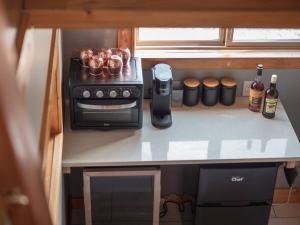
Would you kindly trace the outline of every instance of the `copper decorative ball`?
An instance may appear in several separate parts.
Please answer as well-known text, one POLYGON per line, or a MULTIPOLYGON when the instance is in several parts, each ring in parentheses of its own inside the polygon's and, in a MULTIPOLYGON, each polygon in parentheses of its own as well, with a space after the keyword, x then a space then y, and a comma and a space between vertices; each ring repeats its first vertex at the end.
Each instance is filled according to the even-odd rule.
POLYGON ((128 67, 130 62, 131 54, 129 48, 121 48, 119 49, 122 55, 123 66, 126 67, 128 67))
POLYGON ((122 58, 120 56, 116 55, 112 55, 109 59, 108 62, 108 69, 110 74, 113 75, 120 75, 122 71, 123 65, 122 58))
POLYGON ((104 62, 104 66, 107 66, 108 65, 108 61, 111 56, 112 56, 112 52, 111 49, 107 48, 103 48, 99 51, 98 55, 102 58, 104 62))
POLYGON ((93 52, 92 50, 87 48, 88 49, 82 49, 80 52, 80 56, 81 62, 83 67, 88 67, 89 65, 89 61, 92 57, 93 56, 93 52))
POLYGON ((89 64, 90 74, 95 75, 100 75, 103 71, 104 61, 99 55, 95 55, 89 60, 89 64))
POLYGON ((121 49, 117 48, 111 48, 112 54, 113 55, 117 55, 122 58, 122 54, 123 56, 121 49))

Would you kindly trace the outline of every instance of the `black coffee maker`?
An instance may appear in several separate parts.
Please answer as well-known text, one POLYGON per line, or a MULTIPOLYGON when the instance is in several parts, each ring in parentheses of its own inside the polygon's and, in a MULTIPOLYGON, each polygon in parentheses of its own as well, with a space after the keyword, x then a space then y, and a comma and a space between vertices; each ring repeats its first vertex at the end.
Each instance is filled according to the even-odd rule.
POLYGON ((150 105, 151 113, 151 120, 154 127, 161 128, 166 128, 172 126, 171 107, 172 84, 172 74, 171 67, 167 64, 156 64, 152 69, 153 78, 152 93, 152 101, 150 105))

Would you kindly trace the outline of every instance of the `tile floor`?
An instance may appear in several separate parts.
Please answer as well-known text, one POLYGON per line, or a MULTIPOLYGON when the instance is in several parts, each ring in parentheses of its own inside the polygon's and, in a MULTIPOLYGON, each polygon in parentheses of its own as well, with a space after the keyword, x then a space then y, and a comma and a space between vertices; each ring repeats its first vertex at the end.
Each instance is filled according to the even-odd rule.
POLYGON ((300 225, 300 204, 285 204, 281 205, 273 205, 273 210, 271 211, 271 215, 269 225, 300 225))

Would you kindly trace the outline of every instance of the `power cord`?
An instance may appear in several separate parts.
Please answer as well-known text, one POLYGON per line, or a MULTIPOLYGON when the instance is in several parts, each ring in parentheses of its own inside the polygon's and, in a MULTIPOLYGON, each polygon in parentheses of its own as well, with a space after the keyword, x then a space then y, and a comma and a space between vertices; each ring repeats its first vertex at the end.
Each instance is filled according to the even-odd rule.
POLYGON ((192 196, 186 195, 180 196, 173 194, 171 194, 161 199, 161 206, 162 208, 160 212, 160 218, 165 217, 168 212, 168 207, 167 203, 172 203, 177 205, 179 212, 181 212, 181 213, 185 211, 185 207, 184 204, 187 203, 191 203, 191 204, 196 201, 194 199, 192 196))

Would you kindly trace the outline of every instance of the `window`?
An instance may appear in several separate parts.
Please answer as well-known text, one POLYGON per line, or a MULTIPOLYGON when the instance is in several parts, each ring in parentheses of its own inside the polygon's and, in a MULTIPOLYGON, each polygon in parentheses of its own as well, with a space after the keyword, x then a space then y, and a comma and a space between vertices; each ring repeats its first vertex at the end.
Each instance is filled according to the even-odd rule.
POLYGON ((210 28, 138 28, 136 31, 136 49, 179 49, 218 48, 223 49, 255 47, 300 47, 300 29, 263 29, 241 28, 230 29, 210 28))
POLYGON ((245 46, 246 45, 254 45, 275 46, 280 46, 299 45, 300 43, 300 29, 254 29, 238 28, 233 30, 232 39, 232 44, 235 45, 245 46))
POLYGON ((136 34, 136 43, 138 47, 146 48, 149 47, 177 48, 190 48, 202 46, 222 46, 224 42, 225 34, 225 30, 217 28, 138 28, 136 34))

